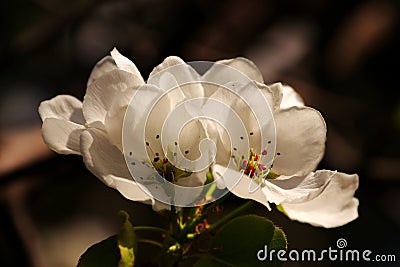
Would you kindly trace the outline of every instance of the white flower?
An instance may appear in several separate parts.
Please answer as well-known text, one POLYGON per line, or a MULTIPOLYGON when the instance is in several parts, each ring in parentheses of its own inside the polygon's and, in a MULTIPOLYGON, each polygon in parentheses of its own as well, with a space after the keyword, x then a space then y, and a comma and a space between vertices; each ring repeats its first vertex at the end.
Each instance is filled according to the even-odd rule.
MULTIPOLYGON (((234 194, 242 198, 251 199, 263 204, 270 209, 269 203, 274 203, 279 206, 289 218, 314 225, 329 228, 343 225, 357 218, 358 199, 354 198, 355 191, 358 187, 358 174, 349 175, 335 171, 324 170, 314 171, 322 158, 325 150, 326 134, 326 124, 320 113, 312 108, 304 106, 303 100, 291 87, 277 83, 264 87, 262 79, 256 80, 259 87, 264 89, 265 96, 269 101, 275 121, 276 127, 277 154, 272 166, 257 166, 258 160, 252 161, 255 154, 245 158, 237 169, 225 168, 226 164, 217 164, 212 168, 215 178, 223 177, 225 184, 229 185, 229 178, 242 176, 238 183, 230 189, 234 194)), ((259 73, 258 69, 245 68, 235 67, 249 76, 254 76, 259 73)), ((223 139, 219 144, 218 151, 226 146, 223 139)), ((263 152, 259 151, 255 159, 262 157, 263 152)))
MULTIPOLYGON (((187 72, 183 71, 171 79, 165 77, 158 81, 150 80, 158 84, 145 84, 144 80, 135 65, 115 49, 110 54, 98 62, 91 73, 87 85, 87 89, 83 102, 72 96, 66 95, 60 95, 41 103, 39 107, 39 113, 43 122, 42 135, 45 142, 51 149, 60 154, 77 154, 82 156, 86 166, 90 171, 107 185, 116 189, 125 197, 131 200, 152 204, 155 210, 169 207, 156 200, 147 190, 136 183, 130 173, 124 158, 122 142, 122 134, 124 117, 130 101, 137 92, 145 88, 143 100, 150 103, 164 92, 168 87, 173 86, 174 79, 184 79, 195 80, 201 77, 178 57, 169 57, 152 71, 149 77, 156 77, 157 73, 173 65, 185 65, 187 72)), ((163 163, 164 155, 159 140, 157 130, 165 115, 185 97, 183 93, 178 97, 172 98, 167 96, 161 101, 153 114, 146 122, 148 126, 145 137, 138 132, 131 136, 131 140, 148 144, 148 150, 154 157, 150 162, 149 170, 153 168, 152 163, 158 171, 159 163, 163 163)), ((192 122, 180 136, 178 141, 182 150, 186 152, 191 152, 189 156, 196 157, 198 153, 193 147, 197 148, 199 143, 205 136, 203 128, 198 122, 192 122), (193 134, 198 138, 193 138, 193 134)), ((174 169, 179 180, 173 181, 182 186, 201 186, 206 178, 205 173, 201 175, 191 175, 178 169, 174 169)), ((135 118, 131 123, 141 124, 146 117, 145 111, 151 107, 142 102, 132 107, 135 118)), ((137 161, 147 162, 147 155, 133 154, 137 161)))
POLYGON ((144 80, 134 64, 115 49, 111 52, 111 56, 107 56, 97 63, 92 72, 87 84, 87 90, 83 102, 72 96, 66 95, 60 95, 41 103, 39 107, 39 113, 43 122, 42 129, 42 135, 45 142, 51 149, 60 154, 77 154, 82 156, 86 166, 91 172, 109 186, 117 189, 126 197, 132 200, 153 203, 152 198, 142 190, 130 177, 122 152, 121 137, 123 118, 127 106, 135 90, 144 84, 144 80))
MULTIPOLYGON (((156 210, 164 206, 135 182, 131 174, 137 179, 148 178, 147 173, 155 170, 163 177, 181 186, 203 186, 205 179, 205 171, 194 173, 190 170, 181 170, 172 164, 168 155, 174 142, 182 154, 178 161, 188 159, 194 161, 205 154, 199 145, 205 138, 215 142, 217 154, 209 153, 208 157, 213 159, 212 166, 214 178, 224 177, 216 180, 221 188, 223 183, 237 196, 256 200, 269 208, 269 202, 282 206, 285 213, 292 219, 318 226, 335 227, 348 223, 357 217, 358 200, 353 195, 358 186, 358 176, 324 170, 314 172, 324 153, 326 137, 326 125, 320 113, 312 108, 304 106, 303 100, 292 88, 278 83, 266 87, 260 72, 251 61, 241 58, 219 61, 201 76, 191 67, 178 57, 168 57, 151 72, 147 85, 134 64, 114 49, 111 54, 100 61, 93 70, 88 81, 87 90, 83 102, 71 96, 61 95, 40 104, 39 111, 43 124, 42 131, 44 140, 52 150, 62 154, 77 154, 82 156, 87 168, 107 185, 116 189, 129 200, 151 203, 156 210), (249 111, 241 98, 227 92, 226 88, 237 86, 239 95, 249 97, 249 78, 262 93, 261 97, 276 122, 276 156, 272 166, 261 165, 260 157, 275 157, 261 148, 257 138, 266 129, 273 129, 271 123, 261 120, 261 129, 255 129, 258 120, 249 111), (171 136, 176 129, 163 129, 166 118, 181 106, 186 116, 210 114, 211 100, 216 100, 236 111, 225 114, 222 109, 211 111, 221 116, 224 127, 201 118, 191 120, 182 127, 178 137, 171 136), (243 139, 243 130, 249 139, 249 144, 254 147, 249 156, 242 151, 237 159, 242 159, 235 169, 227 163, 239 150, 232 146, 230 138, 243 139), (124 115, 130 118, 128 127, 133 131, 129 138, 122 139, 124 115), (245 130, 233 127, 232 113, 237 114, 245 125, 245 130), (217 68, 222 65, 235 69, 248 76, 243 80, 228 68, 217 68), (137 168, 130 172, 124 158, 124 153, 137 168), (125 152, 126 141, 133 149, 125 152), (175 72, 171 66, 184 66, 175 72), (144 149, 136 149, 138 144, 142 144, 144 149), (230 126, 235 131, 225 132, 230 126), (132 106, 131 99, 139 101, 132 106), (232 181, 240 181, 234 187, 232 181), (161 140, 168 142, 166 148, 161 140), (195 103, 187 100, 201 100, 195 103), (196 82, 187 86, 182 84, 196 82), (242 177, 237 180, 228 178, 242 177)), ((267 131, 268 135, 275 136, 275 132, 267 131)), ((168 194, 165 190, 159 194, 168 194)))

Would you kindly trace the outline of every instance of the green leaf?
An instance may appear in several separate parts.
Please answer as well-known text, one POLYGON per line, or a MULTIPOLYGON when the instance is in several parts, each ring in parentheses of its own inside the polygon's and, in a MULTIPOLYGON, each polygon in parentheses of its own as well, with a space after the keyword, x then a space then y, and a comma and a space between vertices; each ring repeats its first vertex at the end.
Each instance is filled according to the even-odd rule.
POLYGON ((124 247, 120 245, 118 245, 119 250, 120 252, 121 258, 118 264, 118 267, 133 267, 135 259, 135 256, 133 248, 124 247))
POLYGON ((77 267, 110 267, 117 266, 120 259, 120 253, 117 244, 117 237, 118 236, 114 235, 94 245, 87 249, 85 253, 80 257, 77 267))
POLYGON ((286 237, 282 230, 278 228, 269 220, 263 217, 252 215, 245 215, 234 219, 230 221, 219 230, 211 242, 210 252, 196 263, 196 267, 209 266, 282 266, 283 262, 278 261, 276 254, 278 250, 287 250, 286 237), (275 250, 271 261, 268 253, 272 250, 275 250), (263 260, 265 249, 267 247, 267 258, 263 260), (260 259, 256 255, 260 252, 260 259))
POLYGON ((119 217, 121 218, 122 222, 119 234, 110 237, 90 247, 80 258, 77 267, 134 267, 135 255, 137 249, 137 239, 133 227, 129 221, 129 215, 124 211, 119 211, 119 217))
POLYGON ((137 251, 137 238, 133 227, 129 220, 129 216, 126 212, 121 210, 118 214, 122 221, 122 225, 121 226, 120 231, 117 237, 118 239, 118 246, 120 253, 120 260, 117 267, 134 267, 135 255, 137 251))

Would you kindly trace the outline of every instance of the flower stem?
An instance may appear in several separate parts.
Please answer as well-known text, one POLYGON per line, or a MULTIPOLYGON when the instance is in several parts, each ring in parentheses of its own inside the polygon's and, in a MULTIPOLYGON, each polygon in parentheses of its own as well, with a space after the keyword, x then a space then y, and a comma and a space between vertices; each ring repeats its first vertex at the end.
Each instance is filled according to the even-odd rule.
POLYGON ((180 228, 179 226, 178 219, 179 213, 178 215, 176 209, 174 205, 171 205, 170 216, 169 221, 170 219, 171 232, 172 230, 172 236, 174 236, 179 232, 180 228))
POLYGON ((250 200, 245 203, 222 218, 207 228, 207 231, 213 231, 217 229, 233 218, 235 217, 242 212, 254 205, 254 202, 250 200))
POLYGON ((163 245, 159 242, 149 239, 146 239, 140 238, 136 241, 140 243, 145 243, 150 244, 156 246, 160 248, 163 248, 163 245))
POLYGON ((206 198, 206 199, 210 197, 212 197, 212 196, 214 192, 217 187, 217 186, 215 183, 211 185, 208 191, 205 196, 206 198))
POLYGON ((159 233, 168 235, 170 234, 169 231, 161 228, 150 226, 136 226, 134 227, 133 227, 135 231, 146 231, 159 232, 159 233))

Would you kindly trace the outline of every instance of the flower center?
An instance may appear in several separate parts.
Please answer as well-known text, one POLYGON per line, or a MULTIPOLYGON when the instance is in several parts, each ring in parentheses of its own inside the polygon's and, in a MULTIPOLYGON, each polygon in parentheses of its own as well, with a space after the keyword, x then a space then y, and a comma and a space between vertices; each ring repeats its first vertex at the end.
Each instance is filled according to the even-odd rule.
MULTIPOLYGON (((147 146, 149 150, 153 155, 154 156, 151 162, 155 169, 160 175, 161 176, 168 181, 173 183, 177 182, 179 178, 187 177, 191 175, 192 173, 191 171, 187 170, 183 170, 176 167, 168 160, 168 158, 173 159, 176 154, 177 153, 172 153, 172 151, 167 151, 168 155, 168 157, 165 155, 161 158, 159 153, 158 152, 154 152, 150 146, 150 142, 146 142, 146 146, 147 146)), ((185 154, 187 154, 186 152, 185 150, 185 154)), ((157 139, 159 138, 158 136, 157 139)))
POLYGON ((169 161, 167 157, 163 157, 162 161, 159 157, 156 157, 152 162, 153 166, 154 166, 156 171, 165 179, 170 182, 174 182, 173 183, 177 182, 179 178, 187 177, 191 175, 193 173, 187 170, 182 170, 176 167, 169 161))
MULTIPOLYGON (((255 153, 253 148, 250 149, 250 150, 248 159, 243 159, 240 165, 240 171, 252 178, 256 181, 261 182, 262 179, 274 179, 278 177, 279 175, 272 172, 271 170, 273 166, 273 164, 272 163, 268 169, 267 166, 266 166, 260 163, 262 157, 267 155, 267 150, 265 149, 259 154, 255 153)), ((279 153, 276 154, 279 155, 279 153)))
MULTIPOLYGON (((267 169, 265 165, 259 163, 259 162, 261 158, 258 154, 254 153, 254 149, 252 147, 250 150, 249 160, 243 160, 242 164, 241 169, 243 172, 245 174, 251 177, 251 178, 255 176, 257 174, 256 173, 264 171, 267 169)), ((261 154, 262 155, 266 155, 267 153, 266 149, 265 151, 264 149, 261 154)))

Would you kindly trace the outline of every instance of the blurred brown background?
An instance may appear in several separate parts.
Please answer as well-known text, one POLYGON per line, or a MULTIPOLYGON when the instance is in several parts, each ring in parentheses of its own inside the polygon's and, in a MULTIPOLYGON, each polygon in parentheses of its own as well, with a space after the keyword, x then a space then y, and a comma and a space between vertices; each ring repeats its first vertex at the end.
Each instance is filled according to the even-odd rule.
MULTIPOLYGON (((82 99, 87 78, 94 64, 114 47, 134 61, 144 77, 168 55, 177 55, 186 60, 215 60, 243 55, 253 60, 261 70, 267 83, 282 81, 291 85, 301 93, 307 104, 321 111, 328 123, 328 141, 326 155, 319 167, 360 174, 360 187, 356 194, 360 200, 359 219, 343 227, 327 230, 290 221, 278 212, 267 212, 260 206, 257 212, 267 215, 286 231, 290 248, 311 248, 322 249, 335 246, 337 238, 345 238, 352 249, 371 249, 375 253, 396 254, 399 263, 400 215, 400 104, 399 82, 400 58, 400 1, 337 1, 319 0, 250 1, 120 0, 72 0, 16 0, 1 2, 0 85, 0 266, 74 266, 79 256, 89 246, 116 232, 118 228, 117 211, 122 208, 129 211, 136 225, 166 223, 147 206, 127 201, 115 191, 105 186, 86 170, 80 157, 55 155, 41 141, 40 130, 41 123, 36 109, 41 101, 62 93, 72 94, 82 99)), ((340 266, 346 263, 289 263, 285 266, 340 266)), ((242 201, 231 196, 229 203, 232 207, 242 201)), ((375 264, 379 266, 399 266, 393 263, 375 264)))

